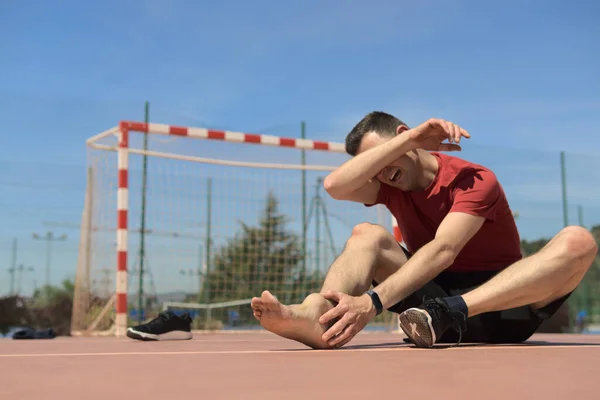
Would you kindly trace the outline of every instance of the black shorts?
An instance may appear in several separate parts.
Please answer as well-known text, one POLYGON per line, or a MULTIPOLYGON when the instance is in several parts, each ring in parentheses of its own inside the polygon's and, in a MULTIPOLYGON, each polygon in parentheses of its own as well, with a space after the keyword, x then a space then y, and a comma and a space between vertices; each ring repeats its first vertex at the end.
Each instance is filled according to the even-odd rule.
MULTIPOLYGON (((524 306, 503 311, 485 313, 477 315, 467 320, 467 330, 462 333, 462 342, 481 343, 520 343, 530 338, 545 320, 553 316, 563 304, 570 295, 567 295, 549 304, 541 309, 535 310, 528 306, 524 306)), ((500 271, 452 272, 444 271, 423 287, 402 301, 392 306, 387 310, 399 314, 409 308, 422 306, 423 298, 427 296, 436 297, 443 297, 461 295, 481 285, 496 275, 500 271)), ((437 343, 456 343, 459 338, 458 333, 451 328, 440 337, 437 343)), ((411 258, 411 254, 401 246, 407 257, 411 258)), ((373 286, 377 286, 377 282, 373 281, 373 286)))

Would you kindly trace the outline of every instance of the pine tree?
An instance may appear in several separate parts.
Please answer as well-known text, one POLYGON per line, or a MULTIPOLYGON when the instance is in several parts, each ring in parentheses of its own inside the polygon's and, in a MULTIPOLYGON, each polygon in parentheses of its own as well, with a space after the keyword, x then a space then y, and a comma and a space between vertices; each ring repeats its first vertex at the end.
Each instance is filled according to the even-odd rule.
MULTIPOLYGON (((300 279, 299 275, 302 257, 301 238, 296 234, 286 229, 288 218, 279 212, 278 201, 271 191, 267 196, 263 212, 256 227, 240 221, 240 229, 232 239, 215 251, 211 264, 211 269, 208 279, 208 296, 202 296, 210 302, 218 302, 245 299, 260 295, 263 290, 270 290, 283 300, 295 302, 302 300, 290 293, 296 282, 300 279)), ((246 320, 251 314, 251 309, 245 306, 242 317, 246 320)))

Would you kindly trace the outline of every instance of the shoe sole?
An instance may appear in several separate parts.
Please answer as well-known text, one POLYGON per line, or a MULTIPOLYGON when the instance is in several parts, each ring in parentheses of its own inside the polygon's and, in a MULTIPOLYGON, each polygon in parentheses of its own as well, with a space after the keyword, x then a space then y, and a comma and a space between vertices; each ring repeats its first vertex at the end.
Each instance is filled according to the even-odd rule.
POLYGON ((418 347, 425 348, 432 347, 436 341, 436 336, 432 326, 432 321, 430 316, 426 311, 415 308, 411 308, 399 315, 398 320, 399 326, 413 343, 418 347))
POLYGON ((173 331, 162 334, 157 335, 144 332, 137 331, 133 328, 129 328, 126 334, 129 338, 137 340, 146 341, 155 341, 178 340, 188 340, 192 338, 192 333, 185 331, 173 331))

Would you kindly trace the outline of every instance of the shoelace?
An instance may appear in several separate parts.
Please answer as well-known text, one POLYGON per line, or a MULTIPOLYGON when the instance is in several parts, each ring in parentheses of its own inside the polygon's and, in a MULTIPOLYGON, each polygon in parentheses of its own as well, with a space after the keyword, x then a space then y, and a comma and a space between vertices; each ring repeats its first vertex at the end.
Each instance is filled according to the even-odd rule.
POLYGON ((456 347, 460 345, 462 338, 462 325, 455 316, 454 318, 453 316, 453 322, 452 326, 454 330, 458 332, 459 336, 457 343, 450 347, 456 347))
POLYGON ((462 323, 465 319, 462 313, 450 310, 441 300, 433 298, 429 296, 425 296, 423 302, 426 306, 428 311, 432 311, 438 319, 443 319, 443 313, 447 314, 451 318, 452 322, 452 328, 458 333, 459 337, 458 342, 450 347, 456 347, 461 343, 463 330, 462 323))

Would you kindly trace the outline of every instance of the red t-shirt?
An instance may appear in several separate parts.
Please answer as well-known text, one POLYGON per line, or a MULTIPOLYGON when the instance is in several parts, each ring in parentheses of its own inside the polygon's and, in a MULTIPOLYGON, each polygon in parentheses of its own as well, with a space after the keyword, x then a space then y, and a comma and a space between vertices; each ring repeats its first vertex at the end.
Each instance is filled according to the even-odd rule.
POLYGON ((439 162, 439 169, 433 181, 425 191, 405 192, 382 183, 375 203, 385 205, 395 217, 407 248, 413 254, 423 246, 434 239, 437 229, 446 215, 451 212, 462 212, 487 218, 481 228, 456 257, 455 262, 446 270, 456 272, 490 270, 500 270, 521 259, 520 240, 516 224, 504 192, 494 173, 485 167, 451 156, 441 153, 432 152, 439 162))

